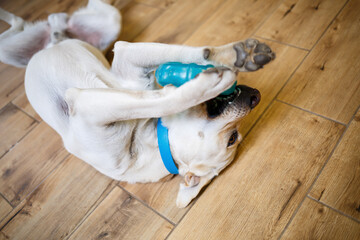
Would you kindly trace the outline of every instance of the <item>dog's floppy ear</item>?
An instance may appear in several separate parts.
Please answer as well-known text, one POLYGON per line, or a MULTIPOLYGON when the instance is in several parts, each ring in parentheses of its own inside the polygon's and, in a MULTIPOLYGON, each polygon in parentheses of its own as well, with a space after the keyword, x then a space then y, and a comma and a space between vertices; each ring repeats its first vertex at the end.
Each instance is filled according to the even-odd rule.
POLYGON ((89 0, 88 4, 86 7, 79 10, 74 13, 69 19, 67 32, 70 38, 74 38, 82 40, 87 42, 91 44, 97 48, 103 51, 107 49, 118 37, 121 27, 121 16, 119 11, 114 7, 108 4, 103 0, 89 0))
POLYGON ((200 182, 200 177, 199 177, 194 174, 190 172, 189 172, 185 174, 184 178, 185 186, 189 187, 193 187, 199 184, 200 182))
POLYGON ((177 207, 182 208, 186 207, 191 201, 193 199, 197 196, 203 187, 209 183, 211 179, 216 175, 212 173, 211 173, 207 175, 199 177, 194 175, 191 173, 187 173, 184 177, 185 183, 181 183, 180 186, 178 194, 176 203, 177 207))

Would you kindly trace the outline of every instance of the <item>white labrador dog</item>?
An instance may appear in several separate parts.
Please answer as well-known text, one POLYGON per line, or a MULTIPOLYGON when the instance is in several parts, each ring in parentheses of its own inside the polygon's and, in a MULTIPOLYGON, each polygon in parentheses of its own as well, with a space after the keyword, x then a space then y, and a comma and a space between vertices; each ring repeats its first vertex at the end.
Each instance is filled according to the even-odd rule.
POLYGON ((12 27, 0 36, 0 61, 17 66, 27 66, 25 81, 26 94, 33 107, 42 118, 46 122, 61 135, 66 149, 104 174, 117 180, 131 182, 156 182, 173 172, 163 163, 162 154, 159 149, 157 127, 159 117, 168 131, 169 150, 175 162, 165 163, 172 165, 184 178, 177 197, 177 207, 186 207, 206 184, 234 159, 236 148, 242 137, 238 132, 240 124, 239 120, 249 113, 260 101, 260 93, 255 89, 245 86, 237 86, 235 92, 228 96, 218 96, 235 82, 237 72, 257 70, 276 57, 268 46, 253 39, 217 47, 194 47, 153 43, 138 43, 116 42, 114 49, 114 59, 111 67, 99 50, 107 49, 119 35, 121 17, 117 9, 100 0, 90 0, 86 8, 78 10, 70 18, 66 13, 51 14, 47 21, 30 24, 25 22, 20 18, 0 9, 0 18, 8 22, 12 27), (186 63, 209 64, 216 66, 200 74, 194 79, 177 88, 169 85, 157 91, 152 72, 161 64, 174 61, 186 63))

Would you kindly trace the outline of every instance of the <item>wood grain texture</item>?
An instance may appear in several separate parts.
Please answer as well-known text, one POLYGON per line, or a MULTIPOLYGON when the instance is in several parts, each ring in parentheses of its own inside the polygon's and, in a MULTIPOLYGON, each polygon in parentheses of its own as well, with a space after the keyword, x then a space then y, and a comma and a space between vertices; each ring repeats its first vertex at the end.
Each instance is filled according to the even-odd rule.
POLYGON ((359 79, 360 73, 360 63, 359 59, 360 51, 359 38, 360 20, 360 15, 353 9, 360 9, 360 1, 350 1, 345 7, 338 17, 325 34, 280 94, 279 99, 344 123, 348 123, 358 107, 360 102, 360 83, 359 79))
POLYGON ((91 167, 82 161, 74 157, 70 157, 64 162, 26 199, 26 203, 16 216, 1 230, 9 239, 62 239, 69 235, 70 233, 89 210, 94 203, 101 197, 104 191, 112 180, 101 174, 91 167))
POLYGON ((36 187, 68 154, 64 149, 61 138, 49 127, 45 123, 41 123, 35 128, 13 148, 11 152, 10 152, 0 159, 0 172, 1 176, 0 187, 0 192, 15 206, 28 194, 36 188, 36 187))
POLYGON ((126 6, 122 11, 122 30, 120 35, 119 40, 124 41, 131 41, 142 31, 162 13, 162 10, 142 4, 140 3, 132 2, 126 6))
POLYGON ((335 1, 333 0, 296 0, 298 1, 290 0, 285 0, 280 6, 262 26, 256 33, 257 36, 275 40, 307 49, 311 49, 346 2, 346 0, 335 1))
POLYGON ((195 46, 210 45, 219 45, 226 44, 230 42, 238 41, 250 37, 254 32, 262 23, 277 7, 281 1, 277 0, 270 1, 266 0, 251 1, 245 0, 228 0, 216 10, 198 30, 194 32, 190 38, 184 43, 195 46))
POLYGON ((10 213, 13 208, 12 207, 1 195, 0 198, 0 221, 8 214, 10 213))
MULTIPOLYGON (((11 102, 27 114, 37 121, 40 122, 42 121, 41 117, 38 115, 29 102, 25 93, 25 89, 22 90, 24 91, 11 102)), ((25 87, 22 84, 21 88, 25 87)))
POLYGON ((300 240, 307 239, 359 239, 360 233, 360 224, 355 222, 336 212, 308 198, 306 198, 299 211, 286 231, 281 239, 287 240, 285 239, 293 240, 298 239, 300 240))
POLYGON ((339 145, 318 179, 311 192, 310 196, 357 219, 360 220, 360 147, 360 110, 351 123, 339 145))
POLYGON ((241 126, 240 131, 244 136, 249 131, 259 117, 269 105, 281 88, 286 82, 307 54, 307 51, 301 50, 291 47, 269 41, 265 41, 276 53, 276 59, 268 65, 264 67, 265 68, 255 72, 243 73, 244 72, 239 73, 237 83, 256 88, 261 92, 261 100, 258 106, 252 110, 250 114, 243 119, 241 126))
POLYGON ((141 3, 154 7, 164 9, 168 8, 174 4, 174 3, 178 1, 179 0, 137 0, 135 1, 141 3))
POLYGON ((0 62, 0 87, 1 85, 0 92, 0 109, 2 108, 6 105, 12 100, 20 94, 23 93, 23 89, 22 85, 23 85, 25 69, 19 69, 14 67, 8 66, 0 62))
POLYGON ((135 239, 165 239, 173 227, 171 224, 133 198, 117 186, 91 215, 90 215, 70 238, 71 239, 135 239))
POLYGON ((4 21, 0 21, 0 31, 1 33, 8 29, 10 26, 11 25, 9 25, 5 22, 4 21))
POLYGON ((239 155, 235 162, 210 185, 172 233, 169 239, 273 239, 278 238, 294 211, 305 195, 331 151, 343 130, 343 126, 310 114, 281 103, 275 102, 262 118, 240 146, 239 155))
POLYGON ((198 27, 214 13, 223 2, 220 0, 181 0, 172 5, 140 34, 134 39, 135 42, 146 41, 177 44, 183 43, 198 27))
POLYGON ((154 183, 140 184, 136 184, 120 183, 120 187, 121 186, 151 207, 164 216, 168 219, 177 224, 181 218, 185 215, 189 208, 180 209, 176 207, 176 199, 179 188, 179 184, 183 181, 181 176, 178 176, 168 181, 154 183))
POLYGON ((18 141, 36 126, 36 121, 25 114, 12 104, 10 103, 0 110, 0 136, 2 136, 0 139, 0 158, 6 153, 14 146, 15 146, 18 141))
POLYGON ((65 12, 70 14, 81 7, 86 6, 88 0, 75 0, 77 1, 69 0, 54 1, 38 0, 29 1, 19 0, 12 0, 9 5, 4 2, 8 1, 2 1, 4 3, 0 3, 0 6, 16 15, 21 17, 27 21, 46 20, 48 16, 53 13, 60 12, 65 12))

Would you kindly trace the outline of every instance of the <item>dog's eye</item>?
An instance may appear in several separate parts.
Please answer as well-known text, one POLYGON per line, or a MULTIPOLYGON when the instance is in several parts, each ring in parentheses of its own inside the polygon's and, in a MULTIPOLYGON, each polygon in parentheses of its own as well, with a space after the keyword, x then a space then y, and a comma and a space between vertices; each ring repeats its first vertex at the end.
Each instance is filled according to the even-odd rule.
POLYGON ((238 137, 238 132, 236 131, 234 131, 230 137, 228 143, 227 147, 231 146, 237 141, 238 137))

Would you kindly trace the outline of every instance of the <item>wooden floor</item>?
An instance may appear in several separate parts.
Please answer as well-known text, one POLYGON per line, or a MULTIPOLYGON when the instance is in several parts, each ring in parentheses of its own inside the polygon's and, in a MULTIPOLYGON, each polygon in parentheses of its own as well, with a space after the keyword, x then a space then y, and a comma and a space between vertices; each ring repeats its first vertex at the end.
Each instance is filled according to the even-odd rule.
MULTIPOLYGON (((0 64, 0 239, 203 239, 360 239, 360 1, 355 0, 136 0, 115 0, 114 4, 123 13, 123 28, 120 39, 130 41, 149 41, 193 45, 218 45, 255 36, 267 43, 277 52, 277 60, 256 73, 241 73, 237 82, 258 88, 262 94, 262 103, 243 121, 242 130, 244 139, 239 148, 236 161, 209 185, 203 193, 186 209, 176 209, 175 202, 180 177, 164 183, 132 185, 111 180, 65 151, 59 136, 34 113, 24 94, 24 70, 0 64)), ((71 12, 86 4, 86 0, 60 0, 56 1, 38 0, 0 0, 0 6, 28 20, 45 18, 49 13, 65 11, 71 12)), ((9 26, 0 22, 0 30, 4 31, 9 26)))

